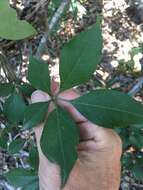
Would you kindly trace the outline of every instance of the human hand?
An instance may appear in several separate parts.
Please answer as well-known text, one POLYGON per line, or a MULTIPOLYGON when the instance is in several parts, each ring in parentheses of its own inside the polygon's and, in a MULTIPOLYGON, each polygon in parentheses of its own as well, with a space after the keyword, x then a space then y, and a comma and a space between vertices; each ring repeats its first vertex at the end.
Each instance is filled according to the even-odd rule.
MULTIPOLYGON (((79 96, 72 90, 66 91, 60 94, 59 97, 58 104, 66 110, 67 110, 79 128, 80 134, 80 142, 77 148, 78 152, 78 159, 71 173, 68 181, 66 185, 63 190, 109 190, 118 190, 120 181, 120 167, 121 145, 121 141, 119 137, 113 130, 100 127, 94 124, 89 121, 76 110, 71 104, 66 101, 61 100, 63 99, 70 100, 77 98, 79 96)), ((39 161, 40 159, 39 168, 39 176, 40 190, 60 190, 61 181, 60 176, 60 171, 59 166, 50 162, 44 155, 41 150, 40 145, 40 139, 43 127, 43 123, 35 128, 35 131, 38 148, 39 154, 39 161)), ((49 95, 41 91, 35 91, 32 96, 32 102, 34 103, 42 101, 49 101, 49 95)), ((51 104, 49 112, 54 109, 51 104)))

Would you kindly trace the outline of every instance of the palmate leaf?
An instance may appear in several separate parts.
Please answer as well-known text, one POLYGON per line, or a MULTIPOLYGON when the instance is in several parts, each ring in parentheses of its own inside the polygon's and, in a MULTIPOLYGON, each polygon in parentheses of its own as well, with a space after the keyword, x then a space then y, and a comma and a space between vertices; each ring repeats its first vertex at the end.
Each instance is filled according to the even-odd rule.
POLYGON ((36 34, 36 31, 28 22, 24 21, 18 20, 16 12, 14 9, 10 8, 8 0, 0 0, 0 37, 9 40, 17 40, 24 39, 33 35, 36 34))
POLYGON ((38 102, 40 103, 35 103, 30 105, 26 108, 24 116, 23 129, 32 129, 30 128, 34 127, 42 122, 43 122, 44 119, 48 110, 48 108, 49 102, 38 102))
POLYGON ((71 40, 70 42, 65 45, 61 52, 60 59, 60 70, 61 86, 61 90, 64 90, 73 87, 82 83, 85 82, 90 79, 91 75, 96 69, 97 66, 100 62, 102 51, 102 41, 101 24, 100 19, 97 19, 97 23, 88 30, 84 32, 82 32, 71 40))
POLYGON ((53 162, 58 164, 60 166, 62 179, 62 186, 65 184, 68 178, 69 174, 75 163, 77 158, 76 146, 79 140, 78 136, 78 131, 75 125, 69 116, 63 109, 59 108, 58 108, 50 114, 44 128, 41 139, 41 147, 43 152, 49 160, 53 162))
POLYGON ((136 124, 143 123, 143 105, 137 102, 127 95, 123 93, 117 91, 109 90, 96 90, 84 95, 77 99, 73 101, 72 102, 73 105, 87 118, 91 121, 97 124, 102 126, 111 128, 118 127, 125 127, 132 124, 136 124))
POLYGON ((32 85, 32 86, 36 88, 50 93, 50 82, 51 82, 50 80, 49 69, 47 64, 41 60, 37 60, 36 58, 32 57, 31 57, 29 61, 28 74, 28 79, 32 85))
POLYGON ((34 187, 35 185, 35 190, 39 189, 38 188, 37 185, 38 180, 38 176, 33 171, 20 168, 11 170, 6 174, 5 173, 6 178, 11 185, 15 187, 23 187, 33 184, 34 187))

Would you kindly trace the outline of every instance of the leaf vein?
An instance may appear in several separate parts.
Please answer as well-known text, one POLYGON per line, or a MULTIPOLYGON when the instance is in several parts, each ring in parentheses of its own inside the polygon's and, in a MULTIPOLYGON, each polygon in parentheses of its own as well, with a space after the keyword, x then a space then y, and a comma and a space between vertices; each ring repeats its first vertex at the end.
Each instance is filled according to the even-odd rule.
POLYGON ((82 103, 75 103, 74 101, 74 104, 79 105, 87 106, 101 108, 99 109, 104 109, 112 111, 122 112, 125 113, 138 116, 139 117, 143 118, 143 116, 142 115, 137 113, 133 113, 128 111, 115 108, 110 108, 105 106, 101 106, 96 104, 95 105, 82 103))

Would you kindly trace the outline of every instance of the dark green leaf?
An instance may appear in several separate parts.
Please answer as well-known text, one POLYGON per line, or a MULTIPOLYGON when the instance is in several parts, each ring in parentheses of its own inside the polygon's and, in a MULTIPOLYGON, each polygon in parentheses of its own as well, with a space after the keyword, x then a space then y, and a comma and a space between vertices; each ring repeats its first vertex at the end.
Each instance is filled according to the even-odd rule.
POLYGON ((143 105, 142 105, 138 102, 132 99, 132 98, 125 94, 117 91, 109 90, 96 90, 84 95, 77 99, 73 101, 72 102, 75 107, 86 117, 91 121, 97 124, 102 126, 111 128, 118 127, 124 127, 133 124, 143 123, 143 105))
POLYGON ((4 97, 9 95, 9 94, 13 92, 14 88, 14 85, 10 83, 0 83, 0 96, 4 97))
POLYGON ((35 34, 36 34, 36 32, 34 28, 30 24, 25 21, 18 20, 16 12, 14 9, 10 8, 8 0, 0 0, 0 24, 1 22, 0 31, 0 37, 5 39, 12 40, 18 40, 26 38, 31 36, 35 34))
POLYGON ((50 78, 48 65, 44 62, 40 60, 38 60, 34 58, 30 58, 29 66, 28 71, 28 79, 32 85, 33 86, 38 89, 40 89, 46 92, 50 92, 50 78))
POLYGON ((21 149, 22 151, 23 145, 24 147, 25 140, 19 139, 15 139, 17 140, 12 141, 9 146, 9 151, 11 154, 15 154, 19 152, 21 149))
POLYGON ((136 164, 133 168, 132 170, 133 174, 138 180, 142 180, 143 178, 143 163, 141 167, 140 165, 136 164))
POLYGON ((54 8, 57 9, 59 6, 61 2, 61 0, 54 0, 51 2, 54 8))
POLYGON ((25 103, 21 96, 17 94, 12 94, 6 101, 4 107, 4 113, 6 117, 7 117, 10 122, 14 123, 18 123, 23 121, 24 115, 24 114, 26 107, 25 103))
POLYGON ((130 136, 129 140, 132 145, 133 146, 137 148, 137 149, 141 149, 143 146, 143 135, 139 133, 134 133, 130 136))
POLYGON ((8 133, 5 132, 5 128, 4 130, 1 130, 0 133, 0 148, 5 149, 7 149, 7 145, 9 138, 8 133))
POLYGON ((27 185, 33 183, 38 180, 38 178, 33 171, 23 169, 19 168, 20 169, 15 169, 11 170, 5 175, 8 181, 12 186, 17 187, 22 187, 27 185))
POLYGON ((34 147, 30 150, 29 161, 29 162, 31 166, 32 167, 37 171, 38 171, 39 163, 39 158, 38 151, 36 147, 34 147))
POLYGON ((40 103, 35 103, 28 106, 25 111, 24 120, 23 128, 25 129, 29 129, 36 126, 37 125, 41 123, 44 119, 48 110, 48 107, 49 103, 45 102, 38 102, 40 103))
POLYGON ((29 184, 23 187, 22 190, 39 190, 39 183, 38 179, 29 184))
POLYGON ((60 167, 61 168, 62 184, 63 185, 65 184, 68 178, 69 174, 75 163, 77 158, 76 146, 78 142, 78 131, 75 125, 66 112, 60 108, 58 108, 50 114, 44 128, 41 139, 41 147, 43 152, 50 161, 57 163, 60 167))
POLYGON ((101 26, 100 19, 98 19, 96 25, 95 25, 88 30, 79 34, 79 35, 73 38, 69 43, 65 45, 61 52, 60 61, 60 68, 61 86, 61 90, 64 90, 73 87, 82 83, 90 79, 91 75, 96 69, 97 66, 100 62, 102 50, 102 39, 101 26))
POLYGON ((34 89, 30 84, 26 83, 24 85, 23 83, 20 87, 20 89, 23 95, 27 97, 31 97, 32 93, 35 91, 35 87, 34 89))
POLYGON ((124 156, 123 154, 122 162, 122 166, 128 168, 130 171, 133 167, 133 159, 132 154, 125 154, 124 156))

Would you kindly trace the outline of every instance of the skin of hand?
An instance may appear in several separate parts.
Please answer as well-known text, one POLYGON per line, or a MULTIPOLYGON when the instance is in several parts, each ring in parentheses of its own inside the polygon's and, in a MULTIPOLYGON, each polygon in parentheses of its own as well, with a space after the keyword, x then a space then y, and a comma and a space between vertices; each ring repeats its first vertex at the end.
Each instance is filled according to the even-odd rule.
MULTIPOLYGON (((75 164, 74 168, 72 170, 69 178, 63 190, 119 190, 120 178, 120 159, 122 151, 122 143, 120 137, 111 129, 106 129, 102 127, 98 126, 94 124, 89 121, 76 110, 71 104, 67 102, 59 99, 57 103, 69 113, 79 128, 80 134, 80 142, 77 148, 78 152, 78 159, 75 164)), ((54 163, 51 163, 44 155, 40 147, 40 139, 42 132, 43 128, 43 124, 35 127, 35 133, 39 154, 39 182, 40 190, 60 190, 61 183, 60 170, 59 166, 54 163)), ((37 90, 32 95, 31 99, 32 103, 48 101, 50 99, 49 95, 41 91, 37 90)), ((73 90, 69 90, 64 92, 59 95, 59 98, 69 100, 79 97, 73 90)), ((54 109, 51 104, 49 111, 50 112, 54 109)))

